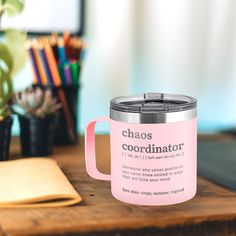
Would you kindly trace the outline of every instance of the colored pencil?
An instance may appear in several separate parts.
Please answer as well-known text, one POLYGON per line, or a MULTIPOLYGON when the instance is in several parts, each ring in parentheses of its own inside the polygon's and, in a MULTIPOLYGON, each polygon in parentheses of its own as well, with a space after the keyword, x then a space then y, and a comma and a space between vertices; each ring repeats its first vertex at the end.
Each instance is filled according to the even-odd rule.
POLYGON ((50 38, 49 37, 50 46, 52 47, 53 53, 57 62, 58 62, 59 58, 58 48, 57 43, 57 38, 58 38, 57 34, 52 34, 50 38))
POLYGON ((73 85, 76 85, 78 83, 79 71, 79 66, 77 61, 74 61, 74 62, 70 64, 71 75, 73 83, 73 85))
POLYGON ((45 54, 45 49, 41 47, 40 46, 39 50, 42 60, 46 70, 48 84, 50 85, 54 85, 53 77, 51 72, 50 69, 49 63, 47 59, 46 52, 45 54))
POLYGON ((37 82, 39 84, 41 84, 41 79, 37 66, 36 60, 33 49, 31 43, 27 42, 26 43, 26 47, 29 53, 30 58, 33 70, 34 76, 34 83, 37 82))
POLYGON ((40 54, 37 47, 37 43, 35 42, 33 42, 33 47, 32 47, 35 57, 36 64, 38 69, 41 80, 42 85, 46 85, 47 83, 47 76, 45 72, 45 67, 44 69, 43 63, 41 59, 40 54))
POLYGON ((58 46, 59 58, 60 62, 64 63, 68 60, 67 59, 65 51, 63 39, 59 38, 58 41, 58 46))
POLYGON ((46 42, 45 47, 45 51, 49 66, 52 76, 54 86, 58 87, 59 86, 61 85, 61 80, 60 76, 56 62, 55 57, 53 53, 52 49, 48 42, 46 42))
POLYGON ((66 84, 67 85, 72 85, 72 83, 73 85, 71 72, 70 65, 71 64, 67 63, 65 64, 64 65, 64 73, 66 84))
POLYGON ((65 46, 68 46, 70 42, 70 33, 67 31, 65 31, 63 35, 64 39, 64 42, 65 46))
POLYGON ((62 85, 66 85, 66 81, 64 73, 63 63, 58 63, 58 68, 60 76, 62 83, 62 85))

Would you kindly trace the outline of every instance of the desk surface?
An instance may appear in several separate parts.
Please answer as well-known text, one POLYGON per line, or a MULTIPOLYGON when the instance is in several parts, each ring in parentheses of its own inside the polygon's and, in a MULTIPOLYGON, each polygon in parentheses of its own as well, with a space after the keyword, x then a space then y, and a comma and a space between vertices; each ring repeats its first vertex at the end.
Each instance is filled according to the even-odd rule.
MULTIPOLYGON (((0 209, 0 235, 60 235, 73 235, 77 234, 82 235, 134 235, 138 236, 153 235, 192 235, 190 236, 199 235, 236 235, 236 193, 231 192, 200 177, 198 179, 198 190, 197 195, 194 199, 184 203, 176 205, 161 207, 153 207, 135 206, 123 203, 116 200, 111 195, 109 182, 91 179, 85 172, 83 144, 80 145, 71 147, 60 147, 56 148, 53 156, 58 162, 62 164, 62 168, 68 178, 81 195, 84 200, 80 205, 62 208, 18 209, 0 209)), ((107 172, 109 168, 109 136, 97 136, 97 152, 99 169, 107 172)), ((19 157, 19 146, 18 139, 14 138, 11 147, 11 158, 15 158, 19 157)))

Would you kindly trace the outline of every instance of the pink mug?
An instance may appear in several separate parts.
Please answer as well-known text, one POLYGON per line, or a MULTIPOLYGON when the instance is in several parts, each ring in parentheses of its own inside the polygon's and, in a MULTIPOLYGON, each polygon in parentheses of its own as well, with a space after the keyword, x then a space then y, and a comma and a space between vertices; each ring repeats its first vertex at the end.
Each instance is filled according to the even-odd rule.
POLYGON ((197 157, 197 100, 189 96, 152 93, 147 93, 138 96, 118 97, 111 100, 110 105, 110 117, 101 117, 93 120, 88 123, 85 131, 85 154, 86 168, 89 175, 96 179, 111 181, 111 191, 113 196, 117 199, 124 202, 139 205, 166 205, 180 203, 188 200, 194 197, 196 193, 197 173, 196 167, 197 157), (98 171, 96 166, 95 147, 95 126, 97 122, 109 122, 110 126, 111 173, 110 175, 104 174, 98 171))

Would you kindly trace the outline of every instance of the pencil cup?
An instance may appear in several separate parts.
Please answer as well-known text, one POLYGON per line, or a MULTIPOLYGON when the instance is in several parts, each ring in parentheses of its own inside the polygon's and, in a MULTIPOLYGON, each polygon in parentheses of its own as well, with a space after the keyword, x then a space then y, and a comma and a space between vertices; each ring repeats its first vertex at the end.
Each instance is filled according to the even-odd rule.
POLYGON ((55 132, 55 144, 58 145, 70 145, 78 143, 78 137, 77 133, 78 123, 78 115, 79 93, 79 88, 81 88, 77 85, 72 85, 74 86, 64 86, 55 88, 52 88, 55 94, 56 95, 57 95, 60 102, 63 103, 62 99, 64 98, 64 108, 62 103, 62 107, 59 111, 59 114, 58 121, 55 132))
POLYGON ((20 127, 21 132, 20 133, 20 138, 22 151, 22 155, 25 156, 46 156, 51 155, 53 150, 54 136, 54 132, 57 120, 57 116, 53 115, 55 116, 50 116, 43 118, 27 117, 21 116, 17 116, 19 117, 20 127))

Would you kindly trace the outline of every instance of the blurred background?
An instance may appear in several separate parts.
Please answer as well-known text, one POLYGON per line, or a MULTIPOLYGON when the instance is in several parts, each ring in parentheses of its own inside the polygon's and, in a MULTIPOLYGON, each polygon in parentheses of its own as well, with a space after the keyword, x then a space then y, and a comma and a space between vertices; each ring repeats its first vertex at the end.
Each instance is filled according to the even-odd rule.
MULTIPOLYGON (((193 96, 198 99, 198 107, 199 133, 217 132, 226 129, 233 129, 236 125, 236 110, 233 105, 236 100, 236 13, 236 1, 232 0, 121 0, 83 0, 84 6, 80 5, 82 1, 76 0, 44 0, 40 1, 32 0, 26 0, 24 12, 13 19, 3 19, 2 26, 12 26, 38 32, 49 32, 68 30, 79 33, 88 44, 88 51, 80 80, 81 84, 79 108, 79 129, 83 134, 86 123, 91 119, 98 116, 109 114, 109 100, 116 96, 137 94, 147 92, 158 92, 183 94, 193 96), (31 19, 31 21, 24 20, 25 15, 31 19), (44 2, 48 2, 46 9, 44 2)), ((25 67, 14 79, 14 86, 18 91, 32 83, 32 69, 29 61, 25 67)), ((14 122, 13 134, 18 134, 18 124, 14 122)), ((106 127, 98 126, 98 132, 107 132, 106 127)))

